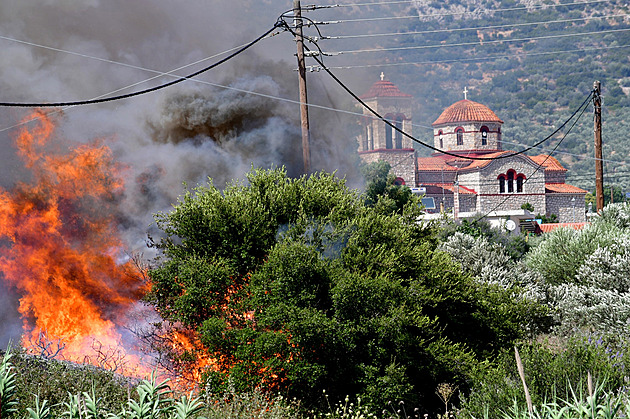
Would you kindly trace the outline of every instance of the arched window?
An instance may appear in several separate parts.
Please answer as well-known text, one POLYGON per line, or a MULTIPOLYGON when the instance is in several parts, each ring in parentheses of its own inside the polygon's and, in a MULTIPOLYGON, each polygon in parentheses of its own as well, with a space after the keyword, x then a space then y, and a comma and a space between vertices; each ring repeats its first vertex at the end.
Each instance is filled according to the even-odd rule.
MULTIPOLYGON (((393 128, 389 125, 385 124, 385 145, 386 149, 392 149, 393 147, 393 128)), ((386 115, 385 117, 390 123, 394 123, 394 122, 391 115, 386 115)))
POLYGON ((439 130, 437 134, 439 138, 439 149, 442 150, 443 150, 444 146, 443 144, 443 140, 442 135, 443 137, 443 131, 441 130, 439 130))
POLYGON ((523 184, 525 180, 525 175, 521 174, 518 174, 516 178, 516 191, 520 193, 521 192, 523 192, 523 184))
POLYGON ((457 141, 457 145, 463 145, 463 141, 464 129, 460 127, 459 127, 455 130, 457 141))
POLYGON ((395 148, 400 149, 402 148, 402 136, 403 120, 403 116, 399 114, 396 118, 395 125, 397 129, 394 133, 395 143, 395 148))
POLYGON ((501 149, 502 146, 501 145, 502 138, 501 133, 501 129, 502 128, 498 127, 497 132, 497 149, 501 149))
POLYGON ((368 150, 372 150, 374 149, 373 130, 372 126, 370 123, 367 127, 367 148, 368 150))
POLYGON ((505 185, 506 179, 505 175, 502 174, 498 176, 499 184, 499 193, 505 193, 505 185))
POLYGON ((487 145, 488 135, 489 130, 488 127, 484 126, 482 126, 480 130, 481 134, 481 145, 487 145))
POLYGON ((509 193, 513 193, 514 191, 514 187, 515 171, 513 170, 509 170, 507 173, 507 192, 509 193))

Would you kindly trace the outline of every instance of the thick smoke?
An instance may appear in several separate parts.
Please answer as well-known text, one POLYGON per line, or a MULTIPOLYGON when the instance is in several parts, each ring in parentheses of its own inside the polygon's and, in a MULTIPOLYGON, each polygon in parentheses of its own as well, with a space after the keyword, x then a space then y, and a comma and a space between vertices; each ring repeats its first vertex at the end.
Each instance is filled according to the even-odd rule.
MULTIPOLYGON (((290 175, 298 177, 303 171, 295 57, 295 45, 289 33, 282 33, 262 42, 233 60, 199 77, 200 83, 189 81, 143 96, 105 104, 59 109, 58 147, 72 147, 98 138, 112 149, 120 162, 127 167, 125 192, 118 205, 120 226, 131 252, 147 252, 145 243, 154 213, 169 209, 183 191, 183 182, 190 186, 205 183, 210 176, 218 187, 233 179, 242 179, 252 166, 265 168, 285 166, 290 175)), ((280 14, 291 8, 293 2, 286 0, 253 1, 192 0, 180 3, 169 0, 45 0, 3 0, 0 4, 0 33, 3 57, 0 61, 0 88, 2 101, 23 102, 71 101, 139 90, 173 80, 166 76, 120 91, 124 87, 154 77, 156 72, 165 72, 247 43, 270 28, 280 14)), ((336 170, 353 184, 358 184, 354 117, 314 108, 311 112, 312 139, 311 148, 313 170, 336 170)), ((0 115, 1 164, 0 187, 9 189, 30 175, 15 154, 11 134, 27 110, 2 107, 0 115)), ((18 296, 0 280, 0 347, 10 338, 17 340, 22 323, 16 312, 18 296)), ((323 74, 309 74, 310 99, 312 103, 355 110, 341 94, 325 85, 323 74)), ((222 55, 177 72, 179 76, 191 73, 223 57, 222 55)))

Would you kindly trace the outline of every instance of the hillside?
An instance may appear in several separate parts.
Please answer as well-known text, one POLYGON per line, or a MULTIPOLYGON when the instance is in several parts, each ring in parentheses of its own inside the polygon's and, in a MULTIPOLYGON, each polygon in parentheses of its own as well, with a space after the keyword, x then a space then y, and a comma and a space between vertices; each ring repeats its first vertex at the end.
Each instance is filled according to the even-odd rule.
MULTIPOLYGON (((630 65, 628 54, 630 47, 630 19, 628 3, 621 1, 593 1, 589 2, 521 0, 436 1, 416 0, 412 6, 395 4, 367 10, 358 8, 345 12, 353 19, 375 19, 370 25, 345 26, 346 34, 362 34, 366 36, 349 39, 354 42, 349 50, 380 48, 388 50, 376 53, 355 53, 348 57, 329 59, 328 65, 347 65, 362 68, 379 63, 385 65, 373 68, 373 72, 384 70, 389 79, 416 98, 414 135, 426 141, 432 142, 432 132, 428 127, 445 107, 464 97, 461 92, 467 86, 469 99, 486 104, 504 120, 504 148, 519 150, 521 144, 529 145, 547 136, 581 104, 591 90, 595 80, 601 80, 604 99, 603 116, 603 136, 605 163, 605 181, 630 190, 629 145, 624 135, 630 127, 630 65), (415 19, 406 19, 410 15, 421 16, 415 19), (388 20, 387 16, 399 17, 388 20), (375 36, 385 33, 390 36, 375 36)), ((570 171, 569 181, 588 190, 594 190, 593 115, 591 105, 583 115, 578 124, 558 148, 556 155, 570 171)), ((559 135, 538 152, 549 152, 557 143, 559 135)))

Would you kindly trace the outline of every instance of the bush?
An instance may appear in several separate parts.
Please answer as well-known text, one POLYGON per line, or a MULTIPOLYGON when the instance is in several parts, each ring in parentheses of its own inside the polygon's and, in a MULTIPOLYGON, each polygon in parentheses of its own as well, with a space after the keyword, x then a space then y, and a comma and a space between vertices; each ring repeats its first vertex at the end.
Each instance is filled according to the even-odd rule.
MULTIPOLYGON (((590 371, 594 382, 599 382, 602 392, 616 394, 625 388, 627 379, 627 369, 630 365, 630 354, 625 343, 592 336, 591 338, 573 338, 565 342, 553 339, 542 343, 529 343, 518 346, 523 365, 527 384, 534 406, 555 401, 565 400, 574 401, 573 391, 587 388, 587 378, 590 371)), ((460 413, 464 417, 480 417, 487 411, 489 418, 504 418, 503 412, 509 412, 515 404, 526 412, 526 403, 523 388, 516 366, 513 349, 503 351, 496 363, 480 364, 473 379, 472 391, 462 404, 460 413)))

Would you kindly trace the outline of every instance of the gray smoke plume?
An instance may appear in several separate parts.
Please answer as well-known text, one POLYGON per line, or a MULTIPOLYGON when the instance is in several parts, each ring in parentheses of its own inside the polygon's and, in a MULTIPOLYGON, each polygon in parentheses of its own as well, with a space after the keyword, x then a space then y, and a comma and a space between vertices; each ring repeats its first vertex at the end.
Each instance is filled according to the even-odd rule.
MULTIPOLYGON (((110 103, 58 109, 57 147, 70 147, 98 138, 112 149, 120 162, 126 166, 126 187, 118 206, 120 226, 131 252, 146 252, 145 242, 154 213, 169 209, 183 191, 183 182, 190 186, 205 183, 210 176, 218 187, 233 179, 242 179, 252 166, 265 168, 285 166, 290 176, 299 176, 303 171, 295 57, 295 44, 289 33, 280 33, 214 70, 198 77, 199 83, 188 81, 147 95, 110 103)), ((119 91, 123 88, 190 63, 210 57, 251 41, 271 27, 279 15, 292 8, 292 1, 284 0, 191 0, 184 2, 165 0, 3 0, 0 4, 0 44, 3 50, 0 65, 0 102, 49 102, 83 100, 109 94, 128 93, 174 80, 166 76, 119 91)), ((311 112, 313 170, 337 171, 339 176, 347 176, 350 184, 359 185, 355 139, 356 120, 354 116, 313 108, 311 112)), ((0 107, 0 162, 3 168, 0 186, 7 190, 30 176, 11 147, 13 134, 29 110, 0 107)), ((0 347, 10 338, 17 340, 22 323, 17 314, 17 295, 0 281, 0 347)), ((309 102, 356 111, 345 97, 321 74, 309 74, 309 102)), ((178 76, 189 74, 226 56, 219 56, 176 72, 178 76)), ((375 80, 375 76, 363 83, 352 81, 364 89, 375 80)))

